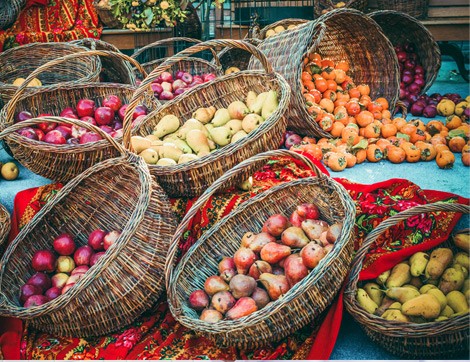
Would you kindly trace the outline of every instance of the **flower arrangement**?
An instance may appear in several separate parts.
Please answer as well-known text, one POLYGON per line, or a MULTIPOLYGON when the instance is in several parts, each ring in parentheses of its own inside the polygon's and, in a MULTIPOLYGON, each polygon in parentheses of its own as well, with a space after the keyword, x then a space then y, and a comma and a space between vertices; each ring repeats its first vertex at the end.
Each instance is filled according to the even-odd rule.
POLYGON ((108 2, 115 18, 122 23, 125 28, 136 31, 149 30, 156 27, 160 27, 164 26, 171 27, 175 26, 179 22, 183 22, 186 17, 185 11, 182 8, 179 0, 101 0, 108 2))

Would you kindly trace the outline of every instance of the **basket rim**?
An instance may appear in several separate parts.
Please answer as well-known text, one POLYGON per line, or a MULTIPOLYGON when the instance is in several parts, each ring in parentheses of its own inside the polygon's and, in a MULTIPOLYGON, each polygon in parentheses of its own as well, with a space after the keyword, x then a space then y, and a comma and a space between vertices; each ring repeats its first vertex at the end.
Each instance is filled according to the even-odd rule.
MULTIPOLYGON (((217 323, 217 327, 214 330, 214 324, 191 318, 183 314, 176 316, 182 324, 190 325, 192 329, 204 328, 204 331, 215 333, 223 333, 217 329, 225 327, 232 330, 241 329, 257 324, 271 316, 271 313, 277 312, 284 306, 293 300, 302 296, 306 288, 315 284, 328 267, 323 266, 336 257, 338 253, 346 247, 351 238, 351 230, 347 230, 343 227, 339 236, 340 242, 335 242, 334 247, 307 276, 294 286, 282 297, 272 302, 269 307, 265 307, 247 316, 234 320, 222 320, 217 323)), ((326 182, 324 178, 313 177, 309 177, 280 184, 260 193, 240 204, 237 208, 217 222, 196 241, 185 254, 175 268, 176 273, 173 273, 170 283, 172 285, 171 290, 174 290, 182 271, 192 255, 209 240, 211 236, 225 226, 228 221, 233 217, 249 208, 254 207, 258 203, 278 192, 287 188, 305 185, 312 185, 329 183, 329 187, 337 190, 342 187, 338 182, 330 178, 326 182)), ((181 303, 175 307, 169 297, 168 303, 172 312, 181 309, 181 303)), ((341 199, 343 204, 350 202, 352 205, 352 200, 341 199)), ((353 219, 353 214, 344 216, 353 219)), ((176 317, 175 313, 172 314, 176 317)))
POLYGON ((257 138, 258 138, 260 133, 264 134, 273 128, 285 108, 287 108, 290 97, 290 88, 284 78, 279 73, 267 74, 262 71, 251 71, 246 70, 222 76, 193 88, 176 97, 150 113, 134 128, 134 134, 143 128, 147 118, 154 118, 161 112, 170 107, 177 106, 179 102, 183 102, 185 97, 205 90, 210 87, 216 88, 219 83, 229 81, 237 78, 246 76, 251 77, 267 77, 279 83, 281 94, 279 94, 279 105, 274 113, 273 113, 256 129, 260 132, 251 132, 241 139, 234 143, 222 147, 216 151, 211 153, 196 160, 192 160, 181 164, 166 166, 148 165, 152 171, 162 173, 187 171, 196 167, 201 167, 221 158, 242 148, 257 138))
POLYGON ((2 285, 6 267, 10 261, 10 257, 29 232, 46 219, 48 214, 84 180, 100 172, 111 172, 111 169, 125 163, 134 167, 129 167, 139 178, 141 187, 140 194, 133 211, 123 228, 119 237, 116 241, 96 263, 96 268, 91 267, 76 283, 68 292, 40 306, 26 308, 15 305, 0 290, 0 315, 4 313, 1 309, 7 308, 10 315, 28 319, 65 307, 83 290, 90 286, 93 282, 104 270, 101 265, 107 261, 116 258, 132 237, 139 227, 145 211, 150 203, 151 195, 150 189, 151 177, 143 158, 131 153, 127 152, 120 157, 108 159, 96 164, 68 182, 56 195, 51 201, 47 203, 19 233, 10 244, 0 260, 0 285, 2 285))

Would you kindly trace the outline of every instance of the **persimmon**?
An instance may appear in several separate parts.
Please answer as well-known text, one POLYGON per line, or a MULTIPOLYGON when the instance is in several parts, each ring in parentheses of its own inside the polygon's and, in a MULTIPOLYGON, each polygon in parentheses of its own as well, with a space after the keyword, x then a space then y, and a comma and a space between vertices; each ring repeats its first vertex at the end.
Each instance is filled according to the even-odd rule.
POLYGON ((348 62, 344 60, 341 60, 337 62, 335 67, 336 69, 340 69, 344 71, 346 73, 348 72, 350 67, 348 62))
POLYGON ((327 90, 330 90, 336 92, 338 87, 337 83, 333 80, 329 79, 326 80, 327 84, 327 90))
POLYGON ((426 125, 419 119, 414 119, 409 122, 409 123, 415 126, 417 127, 415 128, 422 130, 423 132, 426 131, 426 125))
POLYGON ((380 97, 376 99, 375 102, 381 104, 383 110, 387 110, 389 109, 389 105, 388 101, 384 98, 382 97, 380 97))
POLYGON ((346 126, 347 125, 349 120, 348 118, 347 111, 344 108, 344 111, 341 109, 341 110, 337 112, 335 111, 339 108, 343 108, 345 107, 336 107, 335 110, 334 114, 335 116, 335 120, 340 122, 344 125, 346 126))
POLYGON ((319 122, 320 127, 325 131, 328 132, 332 129, 334 121, 333 122, 333 117, 329 115, 325 115, 324 118, 323 116, 319 122))
POLYGON ((439 133, 431 137, 430 143, 434 145, 435 147, 437 144, 441 144, 446 145, 447 143, 446 138, 439 133))
POLYGON ((329 80, 334 80, 336 76, 335 71, 334 73, 334 68, 330 67, 327 67, 322 70, 321 75, 324 79, 329 80))
POLYGON ((370 93, 370 89, 369 85, 363 84, 361 84, 357 86, 357 88, 361 95, 369 95, 370 93))
POLYGON ((387 159, 391 162, 396 164, 401 163, 406 159, 406 154, 405 150, 399 147, 392 145, 390 145, 387 150, 387 159))
POLYGON ((354 155, 348 152, 344 154, 346 161, 346 168, 351 168, 355 166, 357 162, 357 157, 354 155))
POLYGON ((383 159, 384 156, 382 150, 375 144, 370 144, 367 146, 366 153, 366 157, 369 162, 377 162, 383 159))
POLYGON ((385 153, 387 149, 391 146, 392 146, 392 144, 389 140, 382 138, 379 138, 375 144, 385 153))
POLYGON ((426 129, 432 136, 439 133, 442 129, 444 125, 443 124, 443 123, 437 120, 432 120, 426 124, 426 129))
POLYGON ((315 104, 307 108, 308 113, 312 116, 312 118, 316 120, 317 118, 321 118, 322 115, 324 111, 316 104, 315 104))
POLYGON ((369 102, 367 106, 367 110, 372 113, 375 111, 377 111, 381 113, 383 109, 381 104, 376 102, 369 102))
POLYGON ((335 121, 330 131, 330 133, 333 137, 337 138, 341 137, 342 131, 345 126, 342 122, 338 121, 335 121))
POLYGON ((400 132, 401 133, 408 135, 408 136, 415 132, 416 132, 417 128, 416 126, 410 123, 408 123, 401 127, 400 132))
POLYGON ((391 112, 387 109, 384 109, 382 112, 382 118, 385 119, 390 120, 392 116, 391 112))
POLYGON ((392 144, 399 147, 403 144, 402 143, 406 142, 406 140, 400 137, 392 136, 390 137, 388 137, 387 140, 392 144))
POLYGON ((415 132, 409 135, 410 137, 410 142, 415 143, 418 141, 425 141, 426 139, 426 135, 424 131, 422 129, 418 128, 417 128, 415 132))
POLYGON ((334 103, 335 107, 344 106, 346 105, 348 101, 347 100, 343 98, 344 99, 339 99, 337 98, 334 103))
POLYGON ((352 101, 348 101, 350 102, 346 103, 346 108, 349 116, 354 116, 358 115, 361 111, 360 104, 359 106, 358 102, 352 101))
POLYGON ((315 82, 310 81, 306 80, 308 81, 304 81, 303 84, 304 88, 308 90, 306 91, 310 91, 309 92, 315 89, 316 89, 316 87, 314 83, 315 82))
POLYGON ((294 146, 296 150, 307 153, 315 159, 317 160, 321 160, 323 155, 321 149, 321 147, 315 144, 303 142, 299 145, 294 146))
POLYGON ((313 89, 308 92, 308 93, 314 96, 315 102, 315 103, 319 103, 322 98, 322 93, 317 89, 313 89))
POLYGON ((346 79, 346 73, 344 70, 340 69, 335 69, 334 71, 335 77, 334 79, 337 84, 339 84, 343 83, 346 79))
POLYGON ((313 52, 315 53, 310 53, 309 56, 308 56, 311 61, 319 61, 317 60, 321 61, 322 59, 321 55, 319 53, 313 52))
POLYGON ((387 124, 384 124, 381 129, 381 133, 382 137, 387 138, 393 136, 394 136, 397 134, 398 130, 395 124, 391 123, 387 124))
POLYGON ((455 157, 453 153, 448 150, 444 150, 440 152, 439 151, 436 157, 436 162, 439 168, 444 169, 449 169, 453 167, 455 161, 455 157))
POLYGON ((367 95, 362 95, 359 99, 359 103, 363 106, 367 108, 372 102, 372 99, 367 95))
POLYGON ((378 138, 380 135, 380 127, 377 125, 373 123, 371 123, 362 129, 364 129, 364 137, 369 139, 372 138, 378 138))
POLYGON ((433 145, 429 143, 421 141, 417 141, 415 145, 417 147, 421 150, 421 160, 424 161, 429 161, 435 159, 437 152, 433 145))
POLYGON ((320 144, 319 145, 319 146, 321 150, 323 155, 327 154, 329 152, 335 152, 336 150, 334 145, 328 142, 320 144))
POLYGON ((462 152, 463 147, 466 145, 466 142, 464 138, 460 136, 456 136, 456 137, 451 138, 448 143, 448 145, 449 149, 453 152, 462 152))
POLYGON ((343 83, 341 83, 341 88, 344 90, 348 91, 353 88, 355 88, 355 85, 351 78, 348 75, 343 83))
POLYGON ((397 117, 393 119, 392 122, 397 128, 398 131, 401 131, 401 129, 403 126, 407 124, 407 120, 401 117, 397 117))
POLYGON ((313 81, 314 81, 318 79, 323 79, 319 73, 315 73, 312 75, 313 81))
POLYGON ((334 152, 329 155, 328 160, 328 167, 333 171, 338 172, 342 171, 346 168, 347 164, 346 158, 343 154, 335 152, 334 152))
POLYGON ((435 144, 437 145, 433 145, 437 153, 444 151, 450 151, 449 147, 447 145, 443 144, 435 144))
POLYGON ((304 96, 305 99, 307 103, 307 105, 312 105, 317 103, 315 98, 314 95, 313 95, 309 93, 305 93, 304 96), (308 103, 310 102, 311 104, 308 103))
POLYGON ((411 146, 404 148, 404 150, 406 154, 406 161, 410 163, 413 163, 418 162, 421 158, 421 150, 417 147, 413 145, 409 145, 411 146))
POLYGON ((464 166, 470 166, 470 144, 466 144, 463 148, 462 150, 461 159, 464 166))
POLYGON ((368 111, 361 111, 356 117, 357 124, 361 127, 365 127, 374 121, 374 117, 372 113, 368 111))
POLYGON ((327 83, 325 79, 320 77, 321 78, 317 78, 314 82, 314 85, 316 89, 318 89, 321 93, 325 92, 328 88, 327 83))
POLYGON ((336 99, 336 92, 333 91, 328 89, 328 90, 323 93, 322 98, 326 98, 331 100, 333 103, 336 99))
POLYGON ((329 59, 323 59, 321 60, 322 68, 326 68, 329 67, 334 68, 335 66, 335 64, 333 60, 329 59))
POLYGON ((308 56, 303 59, 303 63, 304 67, 308 64, 310 60, 309 60, 308 56))
POLYGON ((361 95, 361 94, 357 87, 352 87, 354 88, 350 88, 348 92, 350 97, 351 98, 355 98, 359 99, 361 95))
POLYGON ((316 139, 312 137, 306 136, 305 136, 302 138, 302 142, 306 143, 315 144, 317 143, 316 139))
POLYGON ((356 164, 360 164, 362 163, 366 160, 367 152, 366 154, 366 149, 360 149, 355 152, 356 159, 356 164))
POLYGON ((334 111, 334 104, 332 100, 327 98, 322 98, 319 104, 319 106, 325 110, 326 112, 331 113, 334 111))
POLYGON ((348 125, 342 129, 341 136, 342 141, 350 145, 354 145, 358 143, 359 141, 359 134, 358 130, 348 125))
POLYGON ((450 130, 455 129, 461 126, 462 125, 462 121, 460 117, 455 115, 454 115, 446 118, 446 127, 450 130))
POLYGON ((306 81, 311 81, 312 79, 312 75, 309 73, 305 71, 303 71, 301 75, 301 79, 303 82, 306 81))

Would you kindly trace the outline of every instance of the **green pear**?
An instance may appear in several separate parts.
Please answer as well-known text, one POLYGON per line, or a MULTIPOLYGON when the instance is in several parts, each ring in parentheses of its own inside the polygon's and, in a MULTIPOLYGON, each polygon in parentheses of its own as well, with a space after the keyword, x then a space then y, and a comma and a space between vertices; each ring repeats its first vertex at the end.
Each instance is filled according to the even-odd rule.
POLYGON ((183 140, 178 138, 176 139, 171 140, 171 142, 186 154, 188 154, 192 153, 192 150, 190 146, 183 140))
POLYGON ((238 188, 244 191, 248 191, 252 189, 253 187, 253 178, 250 176, 249 178, 241 182, 238 186, 238 188))
POLYGON ((176 131, 180 126, 180 122, 178 118, 174 115, 166 115, 161 119, 155 127, 153 133, 156 137, 161 138, 166 135, 176 131))
POLYGON ((259 115, 261 115, 263 105, 265 100, 268 93, 269 92, 263 92, 258 95, 256 101, 251 105, 253 106, 249 107, 250 113, 255 113, 259 115))
POLYGON ((237 119, 241 120, 249 113, 249 109, 248 108, 243 102, 239 101, 234 101, 227 107, 230 117, 230 119, 237 119))
POLYGON ((224 146, 230 143, 231 138, 231 134, 229 129, 226 127, 220 126, 222 127, 214 127, 211 131, 210 129, 210 134, 212 139, 216 144, 220 146, 224 146))
POLYGON ((247 95, 245 103, 250 110, 251 108, 255 103, 258 95, 257 93, 253 91, 249 91, 247 95))
POLYGON ((278 107, 279 103, 278 102, 277 92, 273 91, 275 90, 270 90, 267 95, 262 108, 261 115, 266 121, 271 114, 275 112, 278 107))
POLYGON ((210 152, 210 148, 208 142, 207 136, 205 135, 203 131, 196 129, 191 129, 186 135, 186 141, 187 143, 197 155, 201 152, 210 152))
POLYGON ((178 161, 179 157, 183 154, 183 151, 176 146, 175 144, 171 143, 164 143, 164 144, 159 150, 159 157, 162 158, 169 158, 178 161))
POLYGON ((177 132, 172 132, 174 133, 171 133, 163 137, 163 141, 168 141, 173 140, 178 138, 177 136, 177 132))
POLYGON ((392 287, 388 289, 387 288, 386 294, 388 297, 398 301, 403 304, 404 303, 416 297, 420 296, 420 294, 418 290, 412 288, 402 287, 392 287))
POLYGON ((249 114, 243 118, 242 125, 243 130, 247 133, 249 133, 256 129, 263 121, 264 120, 261 116, 251 113, 253 114, 249 114))
POLYGON ((180 164, 185 163, 190 161, 199 159, 200 157, 197 155, 190 153, 192 154, 187 153, 189 154, 182 154, 178 160, 178 164, 180 164))
POLYGON ((217 127, 225 125, 231 118, 229 112, 226 108, 219 108, 215 113, 214 117, 211 122, 215 127, 217 127))
POLYGON ((172 159, 168 158, 162 158, 160 159, 159 159, 156 165, 159 166, 172 166, 177 165, 176 161, 172 159))
POLYGON ((211 123, 208 123, 204 125, 204 128, 210 133, 209 131, 215 127, 215 125, 211 123))
POLYGON ((159 154, 154 150, 150 148, 142 151, 142 152, 138 155, 142 157, 147 164, 155 164, 158 162, 159 158, 159 154))
POLYGON ((247 133, 243 130, 241 130, 239 131, 233 135, 231 139, 231 143, 234 143, 243 138, 247 136, 247 133))
POLYGON ((239 131, 242 130, 242 121, 237 119, 233 119, 231 120, 225 124, 225 127, 229 128, 230 132, 232 135, 232 136, 239 131))
POLYGON ((211 151, 216 150, 217 148, 217 146, 215 142, 209 137, 207 138, 209 147, 211 151))
POLYGON ((152 142, 151 140, 140 136, 132 136, 131 139, 131 144, 133 149, 135 153, 139 154, 144 150, 150 147, 152 142))

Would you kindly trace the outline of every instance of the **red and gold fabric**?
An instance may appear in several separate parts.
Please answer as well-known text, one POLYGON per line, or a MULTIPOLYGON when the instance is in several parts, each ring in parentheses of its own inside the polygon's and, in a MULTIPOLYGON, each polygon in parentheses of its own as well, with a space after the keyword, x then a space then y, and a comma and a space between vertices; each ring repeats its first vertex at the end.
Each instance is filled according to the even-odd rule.
MULTIPOLYGON (((9 359, 207 359, 229 360, 242 359, 328 359, 333 349, 342 319, 342 297, 341 292, 338 299, 318 320, 279 342, 254 351, 244 351, 233 348, 221 349, 205 338, 198 336, 175 321, 170 312, 164 297, 150 310, 133 323, 117 332, 106 336, 85 339, 77 338, 63 338, 38 331, 15 319, 1 320, 6 332, 0 339, 0 344, 4 358, 9 359)), ((370 185, 364 185, 350 182, 344 179, 337 179, 349 192, 356 204, 356 226, 359 245, 368 232, 389 216, 415 205, 439 201, 469 203, 469 200, 450 193, 422 189, 408 180, 394 179, 370 185)), ((254 174, 254 189, 249 192, 238 192, 234 190, 213 196, 195 217, 179 247, 183 254, 208 227, 255 194, 279 183, 313 175, 311 170, 305 170, 303 164, 291 159, 275 159, 270 161, 260 170, 254 174)), ((371 268, 382 264, 378 261, 394 262, 410 249, 425 248, 446 238, 460 217, 456 214, 438 212, 412 219, 391 229, 368 257, 367 266, 371 268)), ((11 237, 15 236, 18 231, 61 186, 57 184, 19 192, 15 200, 15 211, 12 218, 13 226, 11 237)), ((194 200, 172 199, 172 207, 180 218, 188 211, 194 200)))

